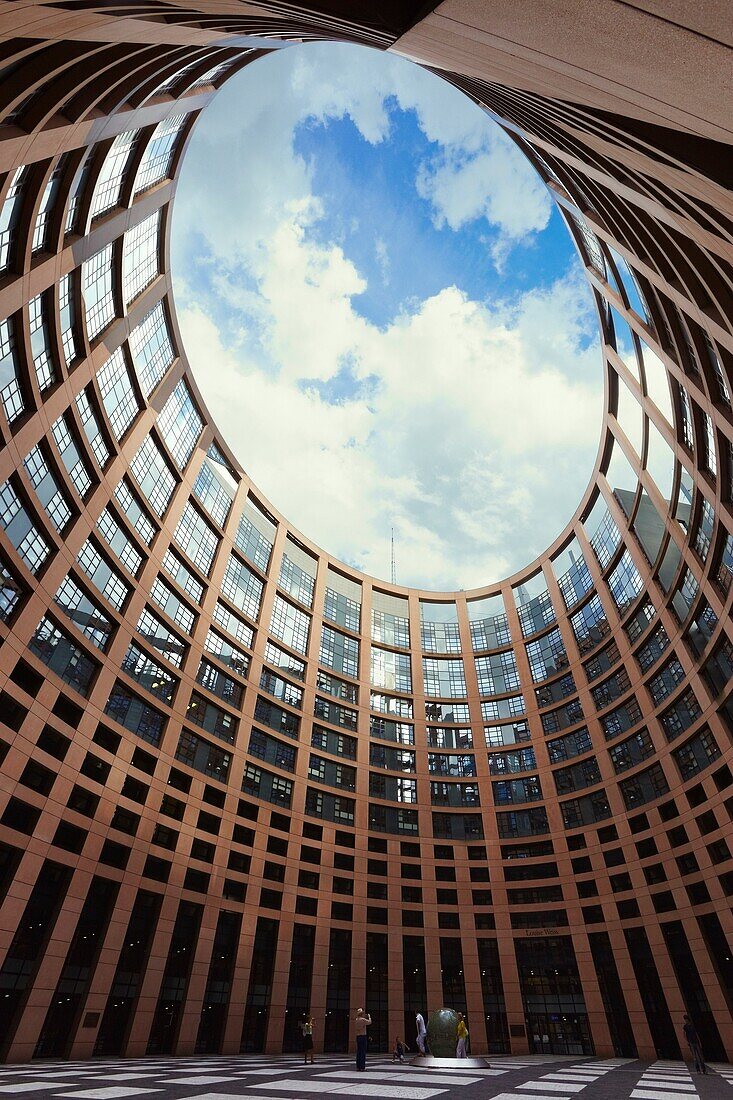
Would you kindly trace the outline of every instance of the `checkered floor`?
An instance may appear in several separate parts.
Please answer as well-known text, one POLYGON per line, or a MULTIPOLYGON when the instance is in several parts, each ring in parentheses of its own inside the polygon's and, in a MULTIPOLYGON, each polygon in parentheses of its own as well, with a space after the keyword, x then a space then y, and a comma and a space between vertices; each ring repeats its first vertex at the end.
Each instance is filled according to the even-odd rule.
POLYGON ((328 1094, 333 1097, 369 1097, 405 1100, 426 1100, 440 1095, 449 1100, 573 1100, 582 1093, 582 1100, 733 1100, 733 1066, 715 1064, 708 1076, 693 1074, 683 1062, 646 1063, 621 1059, 587 1059, 532 1056, 491 1058, 491 1068, 477 1070, 431 1071, 394 1063, 380 1055, 369 1058, 365 1074, 356 1071, 353 1058, 322 1056, 311 1066, 304 1066, 300 1060, 289 1056, 245 1056, 237 1057, 163 1058, 53 1063, 7 1066, 0 1070, 0 1096, 38 1100, 121 1100, 150 1097, 156 1100, 291 1100, 328 1094))

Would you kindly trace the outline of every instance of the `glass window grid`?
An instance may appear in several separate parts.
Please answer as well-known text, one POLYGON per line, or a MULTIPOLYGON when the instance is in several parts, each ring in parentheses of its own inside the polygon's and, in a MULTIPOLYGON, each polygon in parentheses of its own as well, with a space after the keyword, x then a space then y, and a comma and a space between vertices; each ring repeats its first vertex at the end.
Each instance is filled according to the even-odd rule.
POLYGON ((557 769, 552 773, 556 791, 560 795, 565 794, 598 784, 602 780, 596 756, 591 757, 565 767, 557 769))
POLYGON ((492 721, 519 716, 526 713, 526 706, 523 694, 519 694, 498 700, 486 700, 481 702, 481 713, 483 721, 492 721))
POLYGON ((358 634, 360 628, 361 604, 339 592, 327 587, 325 590, 323 616, 327 620, 358 634))
POLYGON ((610 513, 607 510, 596 532, 590 542, 592 548, 601 568, 605 569, 609 564, 621 540, 620 532, 610 513))
POLYGON ((727 532, 720 556, 720 562, 715 577, 715 581, 720 590, 725 594, 729 591, 733 577, 733 535, 727 532))
POLYGON ((353 704, 358 704, 358 688, 353 684, 342 680, 318 668, 316 675, 316 688, 338 699, 342 699, 353 704))
POLYGON ((53 672, 62 680, 84 697, 88 696, 98 666, 72 640, 70 636, 46 616, 40 622, 29 644, 29 650, 33 653, 53 672))
POLYGON ((234 744, 238 727, 238 720, 233 716, 198 693, 194 691, 191 695, 187 708, 186 715, 187 720, 199 726, 218 738, 230 744, 234 744))
POLYGON ((521 779, 493 781, 491 787, 495 805, 502 805, 540 801, 543 797, 541 784, 538 776, 526 776, 521 779))
POLYGON ((559 629, 556 627, 547 634, 525 646, 533 682, 538 683, 553 676, 566 667, 568 663, 566 649, 559 629))
POLYGON ((414 734, 414 727, 408 723, 397 722, 373 715, 370 718, 370 736, 381 739, 395 742, 399 744, 414 745, 415 741, 414 734))
POLYGON ((114 686, 105 707, 105 713, 141 739, 157 747, 160 743, 166 722, 164 715, 146 703, 119 681, 114 686))
POLYGON ((587 653, 602 641, 610 631, 610 625, 599 596, 595 594, 590 601, 570 617, 571 626, 581 654, 587 653))
POLYGON ((605 260, 597 236, 591 229, 586 219, 579 211, 573 210, 568 212, 577 229, 581 242, 581 250, 584 254, 586 262, 596 270, 605 281, 607 277, 605 260))
POLYGON ((151 590, 151 599, 176 623, 189 635, 192 631, 196 615, 179 598, 159 575, 153 583, 151 590))
POLYGON ((12 485, 6 481, 0 487, 0 526, 6 533, 11 543, 32 573, 37 574, 50 553, 50 548, 35 526, 12 485))
POLYGON ((32 240, 32 252, 37 253, 44 250, 46 243, 50 218, 59 194, 61 178, 65 172, 69 158, 69 154, 63 154, 56 163, 44 189, 35 222, 32 240))
POLYGON ((707 768, 721 756, 721 751, 711 731, 706 726, 684 745, 676 749, 672 753, 680 773, 681 779, 685 782, 707 768))
POLYGON ((0 213, 0 271, 6 271, 10 266, 12 261, 16 235, 16 230, 22 204, 22 195, 27 176, 26 171, 26 166, 20 166, 15 170, 6 194, 0 213))
POLYGON ((421 642, 423 651, 427 653, 461 653, 461 643, 458 623, 447 623, 421 622, 421 642))
POLYGON ((584 825, 597 823, 611 816, 611 811, 605 791, 598 791, 580 798, 566 800, 560 804, 564 827, 567 830, 577 828, 584 825))
POLYGON ((286 704, 297 709, 302 707, 303 690, 264 667, 260 679, 260 688, 286 704))
POLYGON ((645 644, 640 647, 636 652, 635 656, 641 670, 646 671, 654 664, 665 651, 670 644, 670 640, 664 627, 660 624, 654 631, 645 644))
POLYGON ((189 646, 177 635, 167 627, 163 623, 149 608, 145 607, 141 613, 137 622, 136 629, 146 643, 176 668, 180 668, 189 646))
POLYGON ((683 443, 690 451, 694 450, 693 420, 690 399, 684 387, 678 383, 678 389, 680 401, 680 420, 681 438, 683 443))
POLYGON ((537 765, 534 749, 529 747, 510 752, 492 753, 488 754, 489 773, 496 776, 513 773, 535 770, 537 765))
POLYGON ((88 337, 91 343, 112 321, 116 314, 114 294, 113 247, 111 243, 82 263, 82 295, 85 307, 85 315, 88 337))
MULTIPOLYGON (((273 544, 263 535, 257 529, 247 515, 243 514, 239 522, 235 539, 235 544, 245 557, 264 573, 268 570, 273 544)), ((304 599, 299 602, 308 602, 304 599)))
POLYGON ((511 637, 506 615, 504 614, 481 620, 471 620, 469 625, 474 652, 497 648, 511 643, 511 637))
POLYGON ((168 178, 177 143, 187 117, 184 113, 169 117, 158 124, 147 144, 136 175, 133 191, 133 197, 149 189, 162 180, 168 178))
POLYGON ((168 506, 176 486, 176 479, 164 457, 149 434, 143 441, 130 463, 129 469, 140 490, 157 516, 162 517, 168 506))
POLYGON ((596 687, 590 689, 596 710, 601 710, 608 706, 630 688, 630 681, 625 668, 620 670, 596 687))
POLYGON ((384 693, 371 691, 370 696, 370 709, 411 719, 414 717, 413 710, 414 710, 412 700, 403 699, 386 695, 384 693))
POLYGON ((143 394, 147 400, 165 375, 175 359, 175 355, 163 303, 158 303, 129 335, 129 344, 133 365, 143 394))
POLYGON ((209 628, 204 646, 204 650, 215 657, 238 675, 245 678, 248 672, 250 660, 249 656, 215 631, 209 628))
POLYGON ((88 387, 77 395, 76 400, 77 411, 86 437, 99 468, 103 470, 110 458, 110 452, 104 439, 96 412, 92 403, 94 399, 92 387, 88 387))
POLYGON ((234 58, 217 64, 199 77, 189 86, 185 90, 188 94, 196 90, 210 85, 233 64, 236 58, 234 58))
POLYGON ((162 666, 151 658, 135 641, 131 641, 121 665, 121 671, 136 681, 138 686, 152 695, 157 699, 167 705, 171 705, 178 681, 162 666))
POLYGON ((632 643, 639 639, 656 616, 656 610, 652 602, 648 599, 642 603, 635 613, 626 623, 624 629, 629 639, 632 643))
POLYGON ((209 525, 194 506, 188 501, 173 533, 173 538, 181 551, 202 573, 209 577, 213 562, 219 543, 219 539, 216 533, 209 525))
POLYGON ((130 378, 123 350, 119 347, 97 372, 97 380, 103 404, 113 435, 119 442, 134 421, 141 408, 130 378))
MULTIPOLYGON (((268 639, 265 646, 265 661, 276 668, 287 673, 300 680, 304 680, 305 676, 306 664, 302 661, 283 650, 268 639)), ((322 689, 319 679, 318 687, 322 689)))
POLYGON ((651 767, 625 780, 620 781, 618 785, 627 809, 630 810, 638 806, 661 797, 669 792, 669 786, 663 771, 659 764, 653 764, 651 767))
POLYGON ((46 298, 45 294, 38 294, 28 302, 29 325, 31 340, 31 352, 38 385, 41 392, 47 389, 57 381, 57 373, 50 348, 46 315, 46 298))
POLYGON ((652 700, 656 705, 674 691, 684 678, 684 671, 679 661, 674 656, 659 673, 648 681, 647 687, 652 700))
POLYGON ((63 463, 79 496, 83 499, 92 487, 92 477, 71 433, 65 413, 52 424, 51 433, 55 441, 63 463))
POLYGON ((333 726, 340 726, 344 729, 357 729, 357 712, 351 710, 346 706, 342 706, 329 698, 322 698, 317 694, 312 710, 315 716, 325 722, 329 722, 333 726))
POLYGON ((93 192, 90 213, 92 219, 98 217, 118 204, 125 179, 127 167, 139 134, 139 130, 133 130, 118 135, 114 140, 105 158, 93 192))
POLYGON ((204 586, 172 550, 168 549, 164 555, 162 564, 165 571, 171 579, 200 605, 203 599, 204 586))
POLYGON ((119 612, 125 603, 130 592, 130 587, 122 578, 105 560, 91 541, 88 538, 82 546, 76 559, 79 566, 89 579, 111 605, 119 612))
POLYGON ((76 231, 79 212, 82 198, 86 190, 87 181, 97 145, 90 145, 86 151, 76 171, 70 189, 64 233, 67 235, 76 231))
POLYGON ((438 698, 466 698, 467 691, 464 668, 462 660, 431 658, 423 657, 422 662, 423 670, 424 688, 426 696, 438 698))
POLYGON ((617 565, 607 578, 608 587, 615 604, 621 615, 634 602, 642 590, 643 584, 641 577, 628 550, 625 550, 617 565))
POLYGON ((523 636, 526 637, 554 623, 556 619, 555 610, 549 592, 546 590, 517 607, 518 615, 523 636))
POLYGON ((71 575, 67 574, 54 596, 55 603, 81 633, 94 645, 102 651, 106 650, 112 634, 113 623, 104 611, 86 595, 71 575))
POLYGON ((213 620, 229 634, 251 650, 254 640, 254 631, 248 624, 223 604, 217 600, 212 616, 213 620))
POLYGON ((284 553, 281 563, 278 585, 304 605, 310 608, 312 605, 315 580, 284 553))
POLYGON ((566 572, 558 578, 558 583, 565 605, 568 609, 574 605, 587 594, 593 586, 593 579, 584 558, 582 557, 572 563, 566 572))
POLYGON ((643 717, 636 697, 632 695, 620 706, 601 718, 601 723, 606 740, 610 740, 638 723, 643 717))
POLYGON ((359 642, 325 625, 322 625, 319 652, 319 663, 335 671, 354 678, 358 678, 359 654, 359 642))
POLYGON ((409 655, 385 650, 375 646, 371 646, 370 657, 370 672, 371 684, 376 687, 381 687, 406 693, 412 693, 411 661, 409 655))
POLYGON ((488 748, 496 748, 528 741, 532 736, 526 721, 522 721, 493 726, 484 726, 485 743, 488 748))
POLYGON ((161 220, 161 211, 159 210, 129 231, 123 237, 122 278, 123 295, 126 307, 146 289, 160 273, 159 258, 159 236, 161 220))
MULTIPOLYGON (((254 621, 258 619, 263 591, 263 583, 247 566, 231 553, 227 563, 225 574, 221 584, 221 594, 254 621)), ((273 620, 275 614, 273 610, 273 620)))
POLYGON ((577 699, 571 701, 560 707, 541 715, 541 723, 544 734, 555 733, 582 720, 585 716, 581 702, 577 699))
POLYGON ((146 515, 124 479, 119 482, 114 491, 115 497, 127 519, 147 546, 151 544, 156 532, 156 528, 146 515))
POLYGON ((57 531, 62 532, 71 518, 72 510, 66 499, 39 446, 35 446, 24 459, 24 466, 40 502, 45 509, 57 531))
POLYGON ((712 367, 718 391, 718 399, 730 409, 731 403, 730 392, 720 358, 714 345, 705 331, 701 332, 706 349, 709 361, 712 367))
POLYGON ((168 399, 158 417, 157 426, 168 449, 176 465, 183 471, 190 458, 203 429, 203 422, 194 404, 185 381, 181 379, 168 399))
POLYGON ((700 717, 701 711, 693 691, 689 689, 677 699, 675 703, 666 710, 658 717, 666 738, 669 743, 679 736, 700 717))
POLYGON ((593 747, 591 738, 587 727, 581 727, 580 729, 557 739, 549 740, 546 744, 550 764, 555 764, 590 751, 593 747))
POLYGON ((9 622, 18 606, 21 597, 22 591, 9 569, 5 565, 0 559, 0 621, 9 622))
POLYGON ((705 461, 708 471, 715 477, 717 474, 717 456, 715 440, 715 434, 712 419, 707 413, 703 412, 702 414, 705 431, 705 461))
POLYGON ((633 767, 653 755, 655 751, 653 743, 646 729, 642 728, 629 738, 619 743, 609 750, 609 756, 615 773, 619 774, 633 767))
POLYGON ((700 516, 694 542, 694 548, 702 560, 705 561, 710 547, 715 521, 714 509, 707 499, 703 498, 700 516))
POLYGON ((589 683, 593 682, 607 671, 620 660, 620 654, 618 648, 615 642, 611 642, 603 651, 583 664, 583 668, 586 678, 589 683))
POLYGON ((26 405, 18 374, 17 348, 15 338, 14 323, 11 317, 0 322, 0 397, 2 401, 4 413, 10 425, 24 412, 26 405))
POLYGON ((231 754, 219 747, 211 744, 191 731, 183 729, 180 736, 175 758, 200 773, 223 783, 227 783, 231 759, 231 754))
POLYGON ((237 681, 206 659, 201 659, 195 678, 197 684, 204 689, 222 700, 234 709, 240 709, 244 690, 243 686, 237 681))
POLYGON ((204 461, 194 483, 193 492, 197 499, 220 528, 224 528, 232 503, 232 498, 215 476, 208 464, 204 461))
POLYGON ((70 273, 61 277, 58 290, 59 312, 62 346, 63 346, 65 362, 67 367, 79 356, 77 345, 75 322, 76 314, 73 291, 74 283, 74 273, 70 273))
POLYGON ((372 608, 372 640, 388 645, 393 645, 400 648, 409 648, 410 644, 409 625, 409 619, 372 608))
POLYGON ((502 653, 474 658, 475 667, 480 695, 496 695, 514 690, 520 686, 515 657, 513 650, 508 650, 502 653))

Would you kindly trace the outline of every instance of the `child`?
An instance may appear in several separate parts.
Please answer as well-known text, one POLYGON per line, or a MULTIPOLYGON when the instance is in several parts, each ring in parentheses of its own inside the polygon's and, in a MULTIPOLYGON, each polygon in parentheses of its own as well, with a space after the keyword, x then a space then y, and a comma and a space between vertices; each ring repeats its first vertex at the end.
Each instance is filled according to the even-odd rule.
POLYGON ((399 1060, 400 1063, 404 1063, 404 1055, 409 1049, 405 1043, 398 1037, 395 1039, 395 1046, 392 1058, 392 1062, 399 1060))

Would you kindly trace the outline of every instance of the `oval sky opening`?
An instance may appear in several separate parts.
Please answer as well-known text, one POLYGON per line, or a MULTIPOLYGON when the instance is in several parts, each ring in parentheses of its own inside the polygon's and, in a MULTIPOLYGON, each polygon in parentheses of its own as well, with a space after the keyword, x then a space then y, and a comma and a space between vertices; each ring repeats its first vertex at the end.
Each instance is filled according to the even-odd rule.
POLYGON ((381 578, 390 577, 390 538, 394 528, 397 583, 435 590, 467 589, 492 583, 524 567, 562 531, 581 499, 593 469, 602 418, 603 379, 594 304, 573 242, 543 182, 513 142, 483 111, 445 81, 398 57, 351 45, 315 43, 278 50, 232 77, 200 118, 187 151, 177 191, 172 236, 172 265, 176 303, 187 355, 216 424, 257 486, 303 533, 348 564, 381 578))

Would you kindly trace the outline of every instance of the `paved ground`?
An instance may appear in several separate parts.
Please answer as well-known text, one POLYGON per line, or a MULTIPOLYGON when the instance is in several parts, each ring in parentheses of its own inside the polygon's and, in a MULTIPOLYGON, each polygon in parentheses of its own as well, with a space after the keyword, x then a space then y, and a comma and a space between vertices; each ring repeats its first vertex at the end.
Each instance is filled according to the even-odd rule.
POLYGON ((370 1057, 364 1074, 356 1071, 352 1057, 323 1056, 311 1067, 290 1056, 243 1056, 239 1057, 158 1058, 33 1064, 0 1068, 0 1097, 77 1100, 122 1100, 149 1097, 153 1100, 298 1100, 310 1097, 369 1097, 400 1100, 424 1100, 441 1095, 446 1100, 577 1100, 733 1100, 733 1065, 715 1064, 708 1076, 695 1075, 685 1063, 539 1057, 492 1057, 490 1069, 447 1074, 396 1064, 381 1056, 370 1057))

